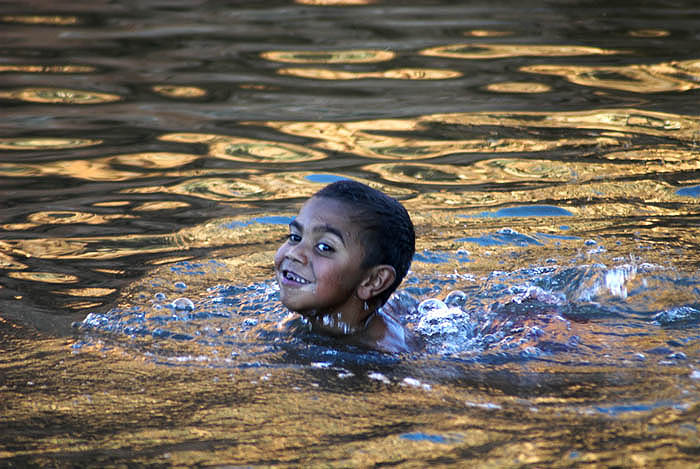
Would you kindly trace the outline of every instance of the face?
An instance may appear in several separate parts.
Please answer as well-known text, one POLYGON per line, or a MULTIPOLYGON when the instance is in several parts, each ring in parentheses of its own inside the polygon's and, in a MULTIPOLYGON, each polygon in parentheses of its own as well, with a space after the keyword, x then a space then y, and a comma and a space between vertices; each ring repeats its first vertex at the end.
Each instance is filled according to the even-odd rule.
POLYGON ((364 252, 359 241, 359 231, 355 223, 350 222, 351 212, 345 204, 332 199, 320 197, 313 197, 304 204, 298 215, 290 225, 290 233, 286 242, 280 247, 275 256, 276 277, 280 287, 281 302, 291 310, 309 316, 342 312, 358 301, 355 297, 356 288, 366 276, 366 270, 361 268, 364 252))

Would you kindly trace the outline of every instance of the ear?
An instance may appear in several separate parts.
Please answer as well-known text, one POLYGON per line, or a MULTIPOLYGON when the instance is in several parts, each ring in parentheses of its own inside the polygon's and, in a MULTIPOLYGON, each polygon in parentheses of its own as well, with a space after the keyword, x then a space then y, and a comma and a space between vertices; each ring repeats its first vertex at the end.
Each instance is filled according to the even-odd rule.
POLYGON ((357 288, 357 297, 364 301, 372 299, 384 291, 392 285, 396 278, 396 272, 393 266, 387 265, 378 265, 369 269, 367 276, 364 279, 357 288))

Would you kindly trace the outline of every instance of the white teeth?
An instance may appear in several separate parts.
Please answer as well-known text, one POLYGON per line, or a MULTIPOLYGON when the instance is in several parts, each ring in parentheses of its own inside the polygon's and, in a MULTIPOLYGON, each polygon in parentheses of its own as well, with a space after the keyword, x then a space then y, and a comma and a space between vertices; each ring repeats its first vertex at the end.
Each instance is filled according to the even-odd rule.
POLYGON ((292 281, 303 284, 305 284, 309 283, 308 281, 290 271, 285 271, 284 274, 285 278, 292 281))

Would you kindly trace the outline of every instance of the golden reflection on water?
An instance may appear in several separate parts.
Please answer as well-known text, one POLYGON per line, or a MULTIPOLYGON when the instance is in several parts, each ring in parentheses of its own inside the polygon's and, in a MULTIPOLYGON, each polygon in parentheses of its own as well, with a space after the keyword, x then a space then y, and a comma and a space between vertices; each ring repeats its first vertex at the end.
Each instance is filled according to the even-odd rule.
POLYGON ((0 99, 8 99, 36 103, 67 104, 97 104, 108 103, 123 100, 121 96, 113 94, 82 90, 69 89, 65 88, 38 87, 34 88, 23 88, 7 91, 0 91, 0 99))
POLYGON ((201 98, 207 95, 207 91, 202 88, 194 86, 161 85, 156 85, 152 87, 153 91, 161 95, 172 98, 185 99, 201 98))
POLYGON ((0 72, 10 72, 33 73, 88 73, 96 71, 96 67, 84 65, 34 65, 12 64, 0 64, 0 72))
POLYGON ((0 138, 0 149, 7 150, 53 150, 79 148, 98 145, 104 142, 98 139, 43 138, 39 137, 29 138, 24 138, 0 138))
POLYGON ((362 49, 347 50, 321 51, 314 50, 312 51, 268 51, 260 54, 261 58, 272 61, 291 63, 316 63, 339 64, 373 63, 387 61, 395 58, 396 54, 388 50, 362 49))
MULTIPOLYGON (((252 174, 243 179, 229 177, 225 178, 205 177, 188 180, 181 183, 165 187, 164 186, 127 189, 121 192, 128 193, 168 193, 201 197, 210 200, 234 202, 241 202, 262 200, 291 199, 308 198, 328 183, 324 181, 314 182, 313 177, 318 173, 310 172, 286 172, 284 173, 252 174)), ((372 185, 398 197, 404 196, 415 193, 410 190, 390 186, 386 186, 360 178, 355 179, 372 185)), ((326 177, 343 178, 343 174, 335 174, 331 172, 323 172, 326 177)))
POLYGON ((492 92, 505 93, 543 93, 551 91, 551 86, 542 83, 530 82, 501 82, 499 83, 492 83, 485 86, 485 89, 492 92))
POLYGON ((670 35, 669 31, 661 29, 640 29, 636 30, 630 30, 627 34, 633 37, 648 38, 652 38, 666 37, 670 35))
MULTIPOLYGON (((591 146, 598 147, 613 146, 618 144, 618 140, 610 137, 568 138, 563 137, 556 140, 548 140, 508 138, 485 136, 468 140, 424 140, 413 137, 397 137, 381 134, 382 131, 396 131, 419 130, 427 123, 458 121, 463 116, 464 124, 477 125, 482 124, 479 114, 462 114, 464 115, 425 116, 414 119, 394 119, 340 123, 312 122, 264 122, 265 125, 293 135, 320 139, 316 146, 329 150, 348 152, 368 158, 403 160, 419 160, 460 153, 494 153, 539 152, 553 150, 558 148, 591 146)), ((489 115, 484 113, 485 121, 489 120, 489 115)), ((513 120, 517 119, 518 115, 512 115, 513 120)), ((529 125, 521 121, 518 125, 529 125)))
POLYGON ((29 222, 37 225, 46 224, 50 225, 65 224, 107 224, 111 221, 121 219, 135 218, 134 216, 126 214, 100 215, 94 213, 70 211, 39 211, 31 214, 27 217, 29 222))
MULTIPOLYGON (((20 270, 28 268, 28 266, 18 261, 11 256, 0 251, 0 268, 11 270, 20 270)), ((5 249, 7 245, 0 244, 0 248, 5 249)))
MULTIPOLYGON (((10 423, 34 422, 30 444, 3 454, 49 466, 87 454, 96 465, 136 464, 187 467, 206 465, 297 467, 301 466, 368 467, 391 465, 428 467, 438 459, 446 466, 517 466, 568 467, 573 464, 630 467, 667 467, 670 460, 680 467, 695 467, 693 450, 698 444, 697 431, 679 432, 679 426, 692 426, 700 410, 696 404, 683 409, 665 406, 640 414, 614 418, 592 411, 610 392, 623 399, 642 393, 651 396, 660 389, 672 389, 681 372, 666 366, 637 377, 617 368, 589 368, 576 377, 550 363, 545 370, 510 370, 506 367, 473 365, 465 368, 467 383, 431 382, 428 389, 405 384, 340 379, 333 374, 293 367, 276 369, 166 366, 118 347, 86 347, 79 353, 71 352, 72 339, 47 338, 1 320, 3 395, 11 404, 2 415, 10 423), (521 387, 515 394, 503 391, 521 387)), ((20 443, 22 437, 11 432, 7 438, 20 443)))
POLYGON ((111 157, 110 162, 113 164, 119 164, 127 166, 131 166, 148 169, 168 169, 186 165, 200 158, 200 155, 166 152, 148 152, 146 153, 122 154, 111 157))
POLYGON ((294 163, 324 159, 328 156, 322 152, 314 150, 302 145, 251 139, 212 134, 184 133, 162 134, 159 139, 165 141, 185 143, 200 143, 207 144, 209 148, 209 155, 221 159, 246 162, 275 163, 294 163))
POLYGON ((56 284, 75 283, 80 279, 74 275, 49 272, 41 272, 23 271, 21 272, 11 272, 7 275, 12 278, 32 281, 56 284))
POLYGON ((191 169, 178 169, 202 157, 199 155, 163 152, 147 152, 143 153, 118 155, 86 160, 63 160, 41 163, 0 163, 0 175, 16 177, 25 177, 57 175, 93 181, 121 181, 159 176, 195 176, 201 174, 201 171, 195 168, 191 169), (119 169, 125 167, 132 166, 133 170, 119 169))
POLYGON ((353 72, 314 68, 285 68, 277 70, 277 74, 286 75, 304 78, 330 80, 355 80, 373 78, 408 80, 441 80, 461 77, 462 73, 456 71, 440 69, 411 69, 405 68, 371 72, 353 72))
POLYGON ((621 53, 621 51, 594 47, 567 45, 531 45, 509 44, 465 43, 428 48, 420 51, 420 55, 460 59, 487 59, 517 57, 526 56, 545 57, 600 55, 612 55, 621 53))
POLYGON ((26 256, 41 259, 112 259, 135 254, 145 254, 171 251, 178 247, 165 235, 128 235, 124 236, 66 238, 43 238, 8 240, 7 244, 16 252, 26 256))
POLYGON ((64 25, 74 25, 80 22, 79 18, 75 16, 65 16, 31 15, 4 15, 0 17, 0 21, 8 23, 33 24, 64 25))
POLYGON ((492 30, 476 29, 474 30, 465 31, 463 35, 470 37, 502 37, 509 36, 515 33, 511 31, 497 30, 492 30))
POLYGON ((700 60, 695 59, 681 62, 671 62, 647 65, 603 66, 555 65, 532 65, 521 67, 521 71, 538 74, 561 76, 571 82, 579 85, 600 88, 606 88, 637 93, 681 92, 700 88, 700 60))
POLYGON ((91 288, 77 288, 61 290, 53 291, 52 293, 69 296, 99 297, 109 295, 117 291, 115 288, 97 288, 93 287, 91 288))
POLYGON ((93 206, 100 207, 112 207, 127 206, 131 205, 132 201, 121 200, 117 200, 115 201, 110 201, 96 202, 92 204, 93 206))
POLYGON ((668 136, 680 141, 695 142, 700 125, 700 117, 688 115, 682 115, 634 109, 598 109, 589 111, 565 112, 509 112, 496 113, 492 112, 453 114, 437 114, 420 118, 418 122, 422 124, 433 122, 440 122, 449 124, 472 125, 497 125, 509 127, 528 127, 574 129, 591 129, 624 132, 625 136, 629 132, 638 132, 642 131, 647 135, 668 136))
MULTIPOLYGON (((157 188, 157 192, 165 192, 174 194, 196 196, 209 200, 222 201, 250 201, 259 200, 267 198, 271 195, 261 186, 256 184, 252 176, 245 179, 204 177, 185 181, 181 183, 165 187, 161 187, 157 188)), ((150 188, 122 191, 126 193, 145 193, 150 192, 150 188)))
POLYGON ((156 202, 147 202, 137 206, 132 209, 138 211, 152 211, 167 210, 171 210, 190 207, 192 205, 186 202, 176 201, 160 201, 156 202))

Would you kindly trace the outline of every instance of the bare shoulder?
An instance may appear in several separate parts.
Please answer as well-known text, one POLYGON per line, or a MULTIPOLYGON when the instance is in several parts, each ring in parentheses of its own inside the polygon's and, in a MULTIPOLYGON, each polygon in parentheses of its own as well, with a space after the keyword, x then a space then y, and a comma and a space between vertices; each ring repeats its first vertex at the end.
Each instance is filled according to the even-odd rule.
POLYGON ((415 339, 411 333, 403 327, 397 319, 390 314, 380 310, 374 314, 368 325, 363 338, 363 342, 368 346, 377 350, 389 353, 403 353, 416 351, 418 347, 415 339))

